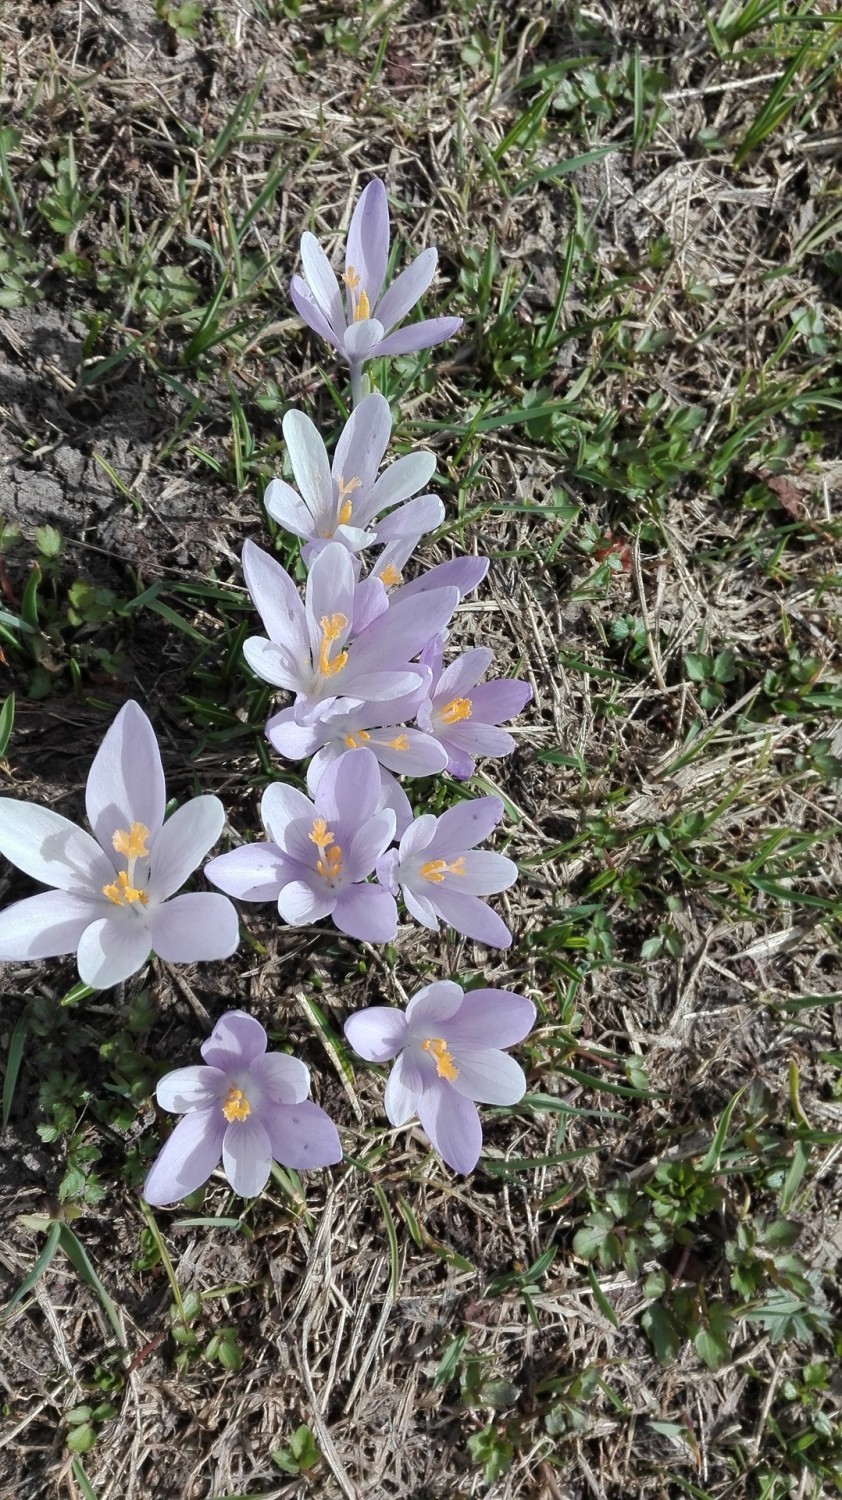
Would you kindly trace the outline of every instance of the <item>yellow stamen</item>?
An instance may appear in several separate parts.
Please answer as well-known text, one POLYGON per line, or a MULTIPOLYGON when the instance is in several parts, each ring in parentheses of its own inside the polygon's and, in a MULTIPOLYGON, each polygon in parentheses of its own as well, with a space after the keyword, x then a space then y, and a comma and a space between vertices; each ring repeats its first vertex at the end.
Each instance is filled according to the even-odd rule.
POLYGON ((447 874, 462 876, 464 872, 464 857, 460 856, 450 863, 442 859, 428 861, 420 867, 420 875, 434 883, 441 883, 447 874))
POLYGON ((357 731, 350 732, 343 737, 347 748, 352 749, 362 747, 366 742, 370 740, 370 734, 362 729, 357 731))
POLYGON ((340 846, 335 844, 334 833, 327 828, 325 819, 317 818, 308 837, 321 852, 324 857, 317 860, 316 867, 317 872, 325 879, 334 879, 339 877, 341 873, 342 850, 340 846))
POLYGON ((332 662, 329 658, 330 644, 337 640, 348 624, 347 617, 340 613, 336 613, 330 616, 323 616, 320 620, 320 626, 322 633, 322 639, 319 656, 318 670, 320 675, 324 677, 333 676, 347 664, 348 655, 347 651, 341 651, 332 662))
POLYGON ((349 266, 344 274, 342 279, 349 290, 353 292, 360 283, 360 278, 353 266, 349 266))
POLYGON ((392 564, 387 564, 378 574, 379 578, 386 588, 394 587, 401 583, 402 577, 401 573, 392 564))
POLYGON ((148 903, 148 898, 145 892, 132 886, 129 882, 129 878, 127 872, 119 872, 116 882, 102 886, 102 894, 115 905, 121 906, 139 903, 145 907, 148 903))
POLYGON ((387 743, 387 747, 399 752, 406 751, 409 747, 408 735, 404 734, 400 734, 387 743))
POLYGON ((440 1038, 428 1038, 422 1044, 423 1049, 433 1055, 438 1076, 452 1082, 459 1076, 459 1070, 454 1064, 452 1056, 448 1050, 445 1041, 440 1038))
POLYGON ((130 860, 148 856, 149 850, 147 844, 149 837, 149 829, 141 823, 134 821, 128 831, 119 829, 113 834, 112 845, 115 851, 130 860))
POLYGON ((363 288, 358 295, 357 301, 353 316, 354 322, 370 319, 370 306, 368 296, 363 288))
POLYGON ((457 697, 452 699, 439 711, 438 716, 441 723, 449 725, 471 718, 472 704, 470 699, 457 697))
POLYGON ((226 1100, 222 1107, 223 1114, 228 1122, 245 1120, 251 1113, 251 1108, 248 1100, 242 1090, 232 1086, 228 1092, 226 1100))

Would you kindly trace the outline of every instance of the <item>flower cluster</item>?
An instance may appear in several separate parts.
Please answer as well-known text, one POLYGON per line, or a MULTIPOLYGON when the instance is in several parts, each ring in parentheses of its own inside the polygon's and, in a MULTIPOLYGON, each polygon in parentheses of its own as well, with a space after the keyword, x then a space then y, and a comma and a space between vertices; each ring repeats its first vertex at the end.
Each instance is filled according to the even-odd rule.
MULTIPOLYGON (((260 809, 266 836, 212 858, 203 873, 219 891, 176 894, 221 835, 225 813, 216 796, 197 796, 166 819, 163 769, 152 726, 137 703, 126 702, 105 737, 87 778, 87 812, 93 836, 50 809, 0 798, 0 852, 53 890, 24 899, 0 914, 0 959, 38 959, 76 951, 81 980, 97 989, 122 983, 154 953, 168 962, 210 961, 232 955, 240 937, 233 901, 275 902, 282 921, 296 927, 328 919, 350 938, 390 943, 398 932, 398 897, 409 917, 432 931, 442 922, 482 944, 502 948, 512 943, 510 930, 484 899, 507 889, 518 876, 513 861, 482 847, 502 818, 504 805, 495 797, 459 799, 442 814, 414 813, 401 779, 448 775, 458 782, 472 777, 477 757, 505 756, 515 743, 501 723, 519 713, 531 695, 527 682, 488 677, 493 652, 480 646, 444 662, 456 609, 486 575, 487 558, 460 556, 405 581, 403 574, 417 546, 445 518, 442 500, 427 488, 437 467, 433 454, 418 449, 383 465, 393 428, 389 404, 363 374, 370 359, 427 348, 456 332, 462 320, 436 317, 396 330, 434 278, 438 252, 429 248, 387 285, 390 233, 385 187, 373 180, 360 196, 350 223, 342 285, 312 233, 301 238, 303 278, 293 277, 290 296, 304 320, 348 362, 353 407, 330 456, 316 425, 302 412, 288 411, 282 428, 293 481, 272 479, 263 498, 270 517, 299 541, 307 576, 304 594, 274 556, 248 540, 242 555, 244 580, 265 632, 245 640, 244 657, 255 676, 291 697, 266 723, 267 740, 282 760, 307 761, 306 792, 279 779, 265 790, 260 809)), ((200 1185, 221 1161, 234 1191, 252 1197, 264 1188, 273 1158, 291 1167, 326 1166, 342 1157, 336 1128, 308 1096, 309 1072, 297 1059, 266 1052, 266 1033, 257 1021, 235 1010, 222 1018, 202 1050, 206 1065, 169 1073, 158 1085, 158 1103, 184 1115, 152 1168, 144 1190, 150 1203, 171 1203, 200 1185)), ((386 1094, 386 1114, 396 1126, 417 1114, 433 1145, 456 1171, 470 1172, 479 1157, 481 1132, 474 1100, 509 1105, 521 1097, 526 1084, 520 1068, 501 1050, 524 1038, 535 1017, 532 1002, 504 991, 473 990, 445 981, 422 990, 403 1013, 378 1007, 349 1018, 345 1034, 361 1056, 376 1063, 397 1056, 386 1094)))

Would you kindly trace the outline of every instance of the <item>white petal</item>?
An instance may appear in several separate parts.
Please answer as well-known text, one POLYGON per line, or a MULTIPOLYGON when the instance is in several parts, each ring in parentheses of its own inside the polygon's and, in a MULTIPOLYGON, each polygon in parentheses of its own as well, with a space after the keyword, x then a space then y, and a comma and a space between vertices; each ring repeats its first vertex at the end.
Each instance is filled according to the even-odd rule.
POLYGON ((511 1105, 522 1099, 526 1089, 526 1078, 520 1065, 505 1052, 491 1048, 469 1052, 460 1050, 453 1058, 459 1072, 452 1082, 452 1087, 461 1094, 475 1101, 497 1105, 511 1105))
POLYGON ((324 443, 315 425, 305 414, 294 410, 287 413, 282 424, 287 449, 297 486, 311 514, 316 533, 322 536, 334 517, 333 481, 331 475, 330 463, 324 443))
POLYGON ((404 1051, 397 1059, 390 1073, 384 1096, 384 1107, 386 1115, 392 1125, 398 1127, 403 1125, 416 1115, 423 1090, 423 1078, 409 1051, 404 1051))
POLYGON ((223 959, 230 956, 239 945, 239 923, 236 910, 228 898, 217 893, 201 892, 180 895, 150 910, 147 921, 155 953, 167 962, 188 963, 223 959))
POLYGON ((76 951, 83 932, 93 921, 102 916, 104 902, 77 896, 63 891, 53 890, 18 901, 0 913, 0 962, 20 962, 64 955, 76 951))
POLYGON ((166 798, 164 776, 158 744, 150 720, 136 702, 130 700, 122 708, 107 732, 91 766, 87 782, 86 801, 88 819, 103 849, 110 850, 113 836, 117 830, 129 830, 134 821, 144 825, 153 839, 163 823, 166 798))
POLYGON ((150 849, 150 878, 147 890, 151 902, 164 901, 176 892, 197 867, 221 834, 225 820, 224 809, 219 799, 212 795, 203 795, 193 799, 176 810, 157 835, 150 849))
POLYGON ((265 1127, 260 1120, 251 1116, 242 1121, 236 1120, 229 1124, 224 1136, 222 1152, 224 1169, 229 1182, 236 1193, 245 1198, 252 1198, 258 1195, 266 1185, 271 1169, 272 1157, 269 1137, 265 1127))
POLYGON ((105 989, 121 982, 140 969, 151 952, 152 942, 147 928, 134 912, 127 911, 123 914, 98 920, 87 927, 80 940, 77 952, 77 961, 80 977, 84 983, 96 989, 105 989))
POLYGON ((0 797, 0 853, 32 878, 59 889, 85 895, 100 895, 103 885, 114 880, 114 865, 90 835, 59 814, 36 804, 0 797))
POLYGON ((205 1108, 217 1103, 227 1092, 226 1076, 219 1069, 201 1065, 194 1065, 174 1070, 159 1080, 156 1089, 156 1099, 161 1108, 178 1113, 183 1113, 200 1108, 205 1108))

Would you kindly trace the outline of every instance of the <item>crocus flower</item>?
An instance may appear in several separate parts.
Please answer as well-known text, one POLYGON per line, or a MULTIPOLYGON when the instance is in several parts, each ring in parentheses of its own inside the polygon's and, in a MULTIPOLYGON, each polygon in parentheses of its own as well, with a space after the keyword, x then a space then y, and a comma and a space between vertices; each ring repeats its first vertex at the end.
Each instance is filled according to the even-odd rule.
POLYGON ((240 1010, 224 1014, 200 1048, 205 1064, 180 1068, 165 1075, 157 1084, 156 1095, 160 1107, 184 1115, 152 1165, 142 1194, 154 1206, 171 1204, 198 1189, 222 1161, 225 1174, 235 1192, 246 1199, 257 1196, 267 1183, 273 1159, 296 1170, 329 1166, 341 1160, 342 1151, 335 1125, 320 1107, 309 1101, 310 1071, 299 1059, 280 1053, 266 1053, 267 1035, 260 1022, 240 1010))
POLYGON ((417 687, 423 676, 410 662, 450 618, 459 598, 456 588, 441 588, 382 611, 361 630, 356 598, 358 587, 353 557, 339 542, 329 542, 314 560, 308 575, 305 602, 300 599, 295 584, 278 562, 248 540, 243 547, 243 569, 248 589, 269 637, 251 637, 244 644, 244 654, 252 670, 263 680, 296 694, 296 715, 301 722, 318 715, 320 706, 342 695, 364 700, 397 698, 417 687))
POLYGON ((342 430, 331 465, 323 440, 313 422, 305 414, 290 410, 283 420, 283 431, 298 492, 281 479, 272 479, 263 497, 268 512, 283 528, 306 542, 305 559, 309 562, 326 541, 336 540, 354 552, 377 541, 377 531, 370 528, 383 511, 399 507, 389 519, 394 528, 401 513, 407 513, 406 525, 422 534, 440 524, 445 512, 441 500, 432 495, 419 496, 409 507, 404 503, 428 482, 437 466, 434 455, 424 451, 411 452, 391 464, 377 477, 391 432, 391 414, 387 400, 375 392, 359 403, 342 430))
POLYGON ((365 882, 395 834, 395 812, 384 806, 379 766, 373 754, 366 750, 335 761, 323 774, 313 801, 289 785, 275 783, 266 788, 261 803, 261 815, 270 838, 268 843, 247 844, 218 857, 204 869, 208 879, 228 894, 249 901, 277 900, 280 917, 291 926, 304 926, 331 915, 335 927, 353 937, 372 942, 390 942, 398 931, 395 898, 379 884, 365 882))
POLYGON ((512 735, 498 726, 502 720, 517 715, 533 695, 530 685, 524 681, 506 678, 479 684, 479 678, 488 670, 494 654, 489 648, 478 648, 468 651, 442 671, 442 647, 440 639, 430 643, 421 659, 433 672, 433 685, 428 698, 420 705, 416 721, 420 729, 437 740, 448 753, 447 770, 458 779, 466 779, 474 773, 476 756, 500 757, 511 753, 516 743, 512 735))
POLYGON ((388 850, 377 863, 377 879, 395 895, 400 888, 408 912, 425 927, 438 931, 440 918, 464 935, 490 946, 504 948, 512 943, 511 933, 504 923, 479 897, 506 889, 517 879, 517 866, 505 856, 473 847, 491 833, 503 814, 503 803, 496 797, 487 797, 457 804, 438 817, 427 813, 415 819, 401 838, 398 850, 388 850))
POLYGON ((304 277, 293 276, 289 295, 304 322, 349 361, 353 383, 365 361, 377 356, 404 354, 431 346, 452 336, 461 326, 462 318, 436 318, 412 324, 399 332, 392 332, 426 291, 436 271, 438 250, 428 247, 386 289, 384 285, 389 255, 390 229, 385 184, 375 179, 364 189, 354 209, 348 234, 343 278, 345 295, 322 247, 312 233, 305 232, 300 243, 304 277))
POLYGON ((475 1102, 512 1106, 523 1097, 527 1083, 521 1067, 502 1050, 522 1040, 533 1026, 536 1012, 531 1000, 501 989, 479 989, 466 992, 453 981, 439 981, 423 988, 410 1000, 405 1012, 387 1007, 370 1007, 351 1016, 345 1023, 345 1034, 352 1047, 365 1059, 379 1064, 396 1057, 385 1091, 384 1110, 393 1126, 402 1126, 416 1115, 436 1151, 456 1172, 469 1173, 479 1160, 483 1132, 475 1102))
POLYGON ((128 701, 118 713, 92 763, 87 782, 86 809, 94 837, 51 809, 9 798, 0 798, 0 852, 28 875, 56 889, 21 900, 0 914, 0 960, 22 961, 76 953, 81 980, 99 990, 119 983, 138 970, 152 951, 171 963, 221 959, 233 953, 239 942, 238 915, 229 900, 211 892, 174 895, 220 836, 225 819, 222 804, 214 795, 198 796, 182 806, 164 823, 166 796, 160 753, 150 721, 136 702, 128 701))

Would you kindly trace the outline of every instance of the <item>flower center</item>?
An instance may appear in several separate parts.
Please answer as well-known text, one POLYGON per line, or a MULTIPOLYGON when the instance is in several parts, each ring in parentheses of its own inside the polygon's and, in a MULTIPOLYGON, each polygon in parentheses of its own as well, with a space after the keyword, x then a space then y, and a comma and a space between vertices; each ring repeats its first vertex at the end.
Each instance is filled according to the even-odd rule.
POLYGON ((352 309, 352 318, 354 322, 370 318, 370 304, 365 290, 361 285, 361 279, 353 266, 349 266, 343 276, 343 280, 348 290, 352 309))
POLYGON ((400 584, 402 580, 402 576, 398 569, 388 563, 377 575, 385 588, 390 588, 395 587, 400 584))
POLYGON ((241 1121, 246 1119, 251 1113, 251 1107, 247 1098, 241 1089, 231 1086, 229 1090, 225 1102, 222 1106, 222 1113, 229 1123, 235 1120, 241 1121))
POLYGON ((434 883, 441 883, 447 874, 459 876, 464 875, 464 867, 465 863, 463 855, 459 857, 450 863, 442 859, 428 861, 421 866, 419 872, 422 877, 434 883))
POLYGON ((347 733, 344 737, 344 742, 347 748, 352 749, 362 747, 371 737, 369 733, 361 729, 359 730, 347 733))
POLYGON ((470 718, 472 710, 472 700, 462 697, 455 697, 445 704, 438 714, 438 718, 442 724, 451 725, 470 718))
POLYGON ((318 671, 322 677, 330 677, 341 671, 348 661, 348 651, 340 651, 334 660, 329 659, 331 644, 340 638, 342 631, 348 626, 348 619, 344 614, 337 612, 330 616, 321 616, 320 627, 322 634, 319 656, 318 671))
POLYGON ((143 823, 133 822, 129 830, 119 829, 115 831, 112 840, 114 851, 127 858, 128 870, 118 873, 117 880, 102 887, 102 894, 116 906, 148 905, 148 898, 145 892, 134 884, 135 878, 135 866, 138 859, 147 857, 149 853, 148 844, 149 830, 143 823))
POLYGON ((341 867, 342 853, 341 846, 335 844, 334 835, 327 827, 324 818, 318 818, 314 820, 312 829, 308 836, 320 852, 320 857, 316 864, 316 870, 325 880, 332 881, 341 876, 341 867))
POLYGON ((422 1044, 423 1049, 432 1055, 434 1059, 438 1076, 452 1082, 459 1076, 459 1070, 455 1065, 451 1054, 448 1050, 443 1038, 428 1038, 422 1044))
POLYGON ((391 740, 387 742, 387 747, 399 752, 406 751, 409 747, 409 742, 408 737, 405 733, 401 733, 391 740))
POLYGON ((337 524, 346 525, 351 520, 352 512, 352 502, 348 497, 355 490, 361 487, 361 479, 353 478, 346 482, 340 474, 336 481, 340 505, 337 524))

